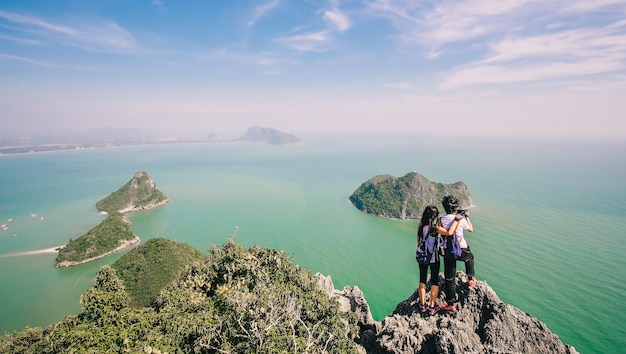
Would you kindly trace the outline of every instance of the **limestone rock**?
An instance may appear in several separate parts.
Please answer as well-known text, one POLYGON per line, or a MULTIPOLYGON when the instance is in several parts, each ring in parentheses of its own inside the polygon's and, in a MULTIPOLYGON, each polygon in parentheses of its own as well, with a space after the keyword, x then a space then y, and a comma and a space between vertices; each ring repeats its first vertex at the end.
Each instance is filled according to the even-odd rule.
MULTIPOLYGON (((457 272, 457 295, 459 300, 457 313, 441 311, 433 316, 420 313, 418 306, 419 299, 417 290, 407 299, 399 303, 394 311, 380 322, 373 321, 369 308, 363 295, 357 287, 352 288, 346 287, 340 291, 334 289, 331 278, 320 276, 320 287, 341 303, 350 303, 350 310, 357 313, 361 330, 358 341, 365 353, 437 353, 442 354, 465 353, 551 353, 573 354, 577 352, 574 347, 561 342, 557 335, 553 334, 544 323, 513 306, 502 302, 492 288, 484 281, 478 281, 476 286, 471 288, 463 283, 468 278, 463 272, 457 272)), ((444 290, 444 279, 440 273, 438 281, 440 289, 444 290)), ((439 297, 443 299, 445 295, 442 290, 439 297)), ((348 306, 342 305, 342 309, 347 310, 348 306)))

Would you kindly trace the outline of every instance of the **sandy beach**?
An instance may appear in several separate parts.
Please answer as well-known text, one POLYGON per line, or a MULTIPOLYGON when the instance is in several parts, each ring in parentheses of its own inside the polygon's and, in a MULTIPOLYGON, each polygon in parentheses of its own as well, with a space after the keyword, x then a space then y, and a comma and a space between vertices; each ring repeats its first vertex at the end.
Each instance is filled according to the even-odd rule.
POLYGON ((9 253, 0 255, 0 258, 12 257, 30 255, 49 253, 57 253, 59 249, 64 247, 64 245, 60 245, 62 246, 58 246, 50 248, 38 250, 9 253))

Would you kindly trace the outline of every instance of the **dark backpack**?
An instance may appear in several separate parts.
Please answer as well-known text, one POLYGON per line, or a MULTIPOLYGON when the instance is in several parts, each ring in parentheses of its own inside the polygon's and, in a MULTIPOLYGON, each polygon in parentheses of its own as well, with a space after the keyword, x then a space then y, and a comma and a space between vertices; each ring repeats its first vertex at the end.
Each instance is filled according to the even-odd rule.
POLYGON ((425 235, 427 236, 422 236, 417 248, 416 253, 416 261, 420 264, 426 264, 424 265, 430 264, 432 259, 433 254, 438 248, 436 244, 433 248, 433 252, 429 251, 427 246, 426 239, 433 236, 425 235))
POLYGON ((445 237, 445 247, 446 251, 445 254, 447 258, 458 258, 460 257, 462 253, 462 249, 459 241, 455 234, 454 236, 445 237))

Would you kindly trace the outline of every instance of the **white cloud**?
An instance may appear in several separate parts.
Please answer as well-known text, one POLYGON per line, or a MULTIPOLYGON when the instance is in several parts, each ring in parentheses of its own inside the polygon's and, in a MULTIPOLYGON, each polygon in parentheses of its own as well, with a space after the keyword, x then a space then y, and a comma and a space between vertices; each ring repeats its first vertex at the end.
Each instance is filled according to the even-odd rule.
POLYGON ((330 42, 330 39, 328 31, 320 31, 316 32, 296 35, 283 37, 277 39, 277 41, 290 48, 300 51, 323 51, 324 47, 323 46, 330 42))
POLYGON ((52 67, 57 68, 62 67, 62 66, 45 62, 28 58, 6 54, 1 54, 0 52, 0 61, 5 60, 17 61, 35 65, 39 66, 52 67))
POLYGON ((12 22, 23 25, 32 26, 63 34, 68 36, 73 37, 77 35, 77 31, 74 29, 66 26, 54 24, 49 22, 45 21, 33 16, 23 15, 15 13, 8 12, 0 10, 0 17, 12 22))
POLYGON ((484 65, 472 66, 455 70, 438 86, 442 89, 452 89, 472 85, 500 83, 506 83, 525 82, 537 80, 546 80, 584 76, 587 75, 611 72, 618 70, 624 69, 624 64, 619 60, 592 59, 592 60, 573 62, 553 62, 529 66, 516 67, 512 67, 492 65, 484 65))
POLYGON ((622 56, 626 51, 626 34, 610 33, 604 30, 586 29, 582 30, 575 30, 521 38, 507 38, 489 46, 493 54, 483 61, 488 63, 509 61, 522 58, 537 57, 563 58, 610 57, 615 55, 622 56))
POLYGON ((247 27, 249 28, 254 26, 258 20, 264 16, 270 11, 279 5, 280 1, 278 0, 273 0, 271 1, 258 6, 254 9, 252 19, 248 20, 247 27))
MULTIPOLYGON (((132 35, 122 27, 113 21, 107 21, 91 20, 71 26, 53 23, 34 16, 24 15, 4 11, 0 11, 0 18, 3 18, 17 25, 15 30, 54 43, 69 46, 77 47, 85 50, 99 52, 127 52, 138 49, 138 45, 132 35)), ((31 39, 33 42, 37 39, 31 39)))
POLYGON ((346 31, 351 27, 351 23, 348 17, 344 14, 338 10, 334 10, 332 11, 325 11, 323 17, 326 20, 330 22, 337 31, 342 32, 346 31))

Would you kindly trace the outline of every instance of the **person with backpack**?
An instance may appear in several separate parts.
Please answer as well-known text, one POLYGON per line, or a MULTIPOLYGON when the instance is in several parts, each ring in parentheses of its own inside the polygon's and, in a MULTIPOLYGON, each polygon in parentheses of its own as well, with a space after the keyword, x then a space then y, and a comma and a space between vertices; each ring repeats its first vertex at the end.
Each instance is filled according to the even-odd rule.
POLYGON ((443 228, 438 218, 439 212, 436 206, 432 205, 427 205, 424 210, 419 224, 417 230, 417 242, 416 259, 419 264, 419 273, 420 278, 418 290, 420 312, 424 313, 428 310, 430 315, 433 315, 440 310, 441 306, 436 302, 439 290, 438 281, 438 276, 440 267, 439 248, 439 234, 448 235, 452 235, 458 223, 453 222, 449 227, 452 231, 443 228), (427 307, 426 300, 426 288, 427 274, 430 267, 431 281, 430 299, 427 307))
POLYGON ((464 236, 464 231, 473 232, 473 226, 469 218, 469 213, 465 210, 459 210, 459 203, 456 197, 450 196, 445 196, 442 201, 442 204, 446 213, 440 218, 443 228, 449 229, 456 221, 459 225, 455 228, 452 236, 444 236, 445 249, 444 258, 444 272, 445 282, 446 302, 442 307, 442 309, 452 312, 456 311, 455 303, 457 302, 456 293, 456 284, 455 280, 456 274, 456 261, 460 260, 464 262, 467 275, 469 279, 467 285, 470 287, 476 286, 476 282, 474 266, 474 256, 470 249, 464 236))

